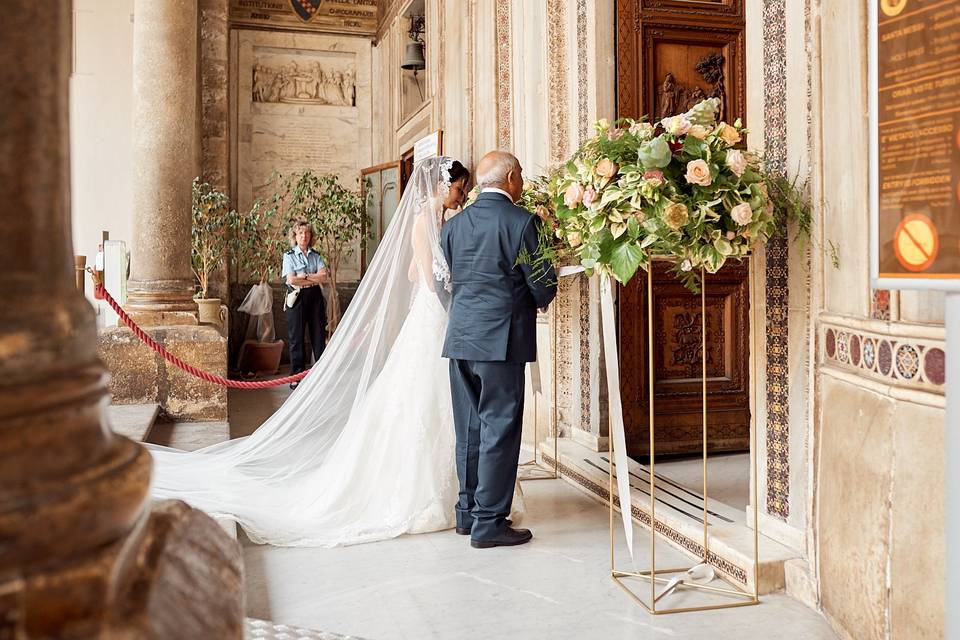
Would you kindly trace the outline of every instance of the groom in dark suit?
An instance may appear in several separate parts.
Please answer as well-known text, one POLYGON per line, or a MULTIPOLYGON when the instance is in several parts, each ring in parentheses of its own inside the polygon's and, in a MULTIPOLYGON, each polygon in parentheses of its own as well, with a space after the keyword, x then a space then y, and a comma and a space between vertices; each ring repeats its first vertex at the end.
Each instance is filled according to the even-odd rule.
POLYGON ((477 166, 477 183, 483 189, 475 203, 443 225, 441 244, 451 272, 452 296, 443 356, 450 359, 450 375, 456 436, 456 458, 460 489, 456 511, 457 533, 471 535, 471 545, 476 548, 519 545, 533 538, 529 530, 512 528, 508 519, 513 499, 521 440, 525 364, 536 360, 536 309, 546 308, 556 295, 556 275, 552 266, 539 267, 517 257, 536 254, 540 219, 514 204, 522 194, 523 182, 519 160, 508 152, 488 152, 477 166))

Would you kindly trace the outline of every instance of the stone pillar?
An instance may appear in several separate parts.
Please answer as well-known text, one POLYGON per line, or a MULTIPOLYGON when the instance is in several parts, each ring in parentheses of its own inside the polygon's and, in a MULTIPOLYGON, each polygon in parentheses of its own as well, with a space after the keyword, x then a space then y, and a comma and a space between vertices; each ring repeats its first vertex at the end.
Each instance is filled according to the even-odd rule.
POLYGON ((133 203, 135 219, 128 307, 140 324, 157 325, 197 324, 197 306, 192 300, 196 282, 191 270, 191 181, 199 173, 198 118, 198 0, 136 0, 134 14, 134 112, 133 155, 134 167, 133 203))
POLYGON ((183 637, 242 637, 243 598, 240 549, 213 520, 179 502, 168 502, 151 512, 148 496, 152 458, 144 448, 112 433, 102 414, 108 400, 105 370, 98 360, 94 311, 77 290, 73 278, 69 201, 68 77, 71 69, 71 0, 10 0, 0 24, 0 172, 0 200, 8 213, 0 224, 5 247, 0 254, 0 415, 0 609, 0 637, 20 639, 65 637, 140 638, 183 637))

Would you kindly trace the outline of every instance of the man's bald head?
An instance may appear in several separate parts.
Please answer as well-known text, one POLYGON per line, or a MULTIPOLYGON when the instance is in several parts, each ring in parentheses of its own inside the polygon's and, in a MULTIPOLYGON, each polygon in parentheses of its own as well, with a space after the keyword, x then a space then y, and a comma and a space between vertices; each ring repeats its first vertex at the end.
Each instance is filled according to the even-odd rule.
POLYGON ((523 180, 521 167, 518 159, 511 153, 504 151, 491 151, 483 156, 477 166, 476 172, 477 176, 477 184, 482 188, 497 188, 505 191, 511 195, 513 201, 519 200, 522 193, 523 180))

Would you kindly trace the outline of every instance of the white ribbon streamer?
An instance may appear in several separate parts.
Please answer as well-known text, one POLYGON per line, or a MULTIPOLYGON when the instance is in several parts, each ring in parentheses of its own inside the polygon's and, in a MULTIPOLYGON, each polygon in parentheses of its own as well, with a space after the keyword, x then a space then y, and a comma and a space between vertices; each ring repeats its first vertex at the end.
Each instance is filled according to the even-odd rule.
POLYGON ((601 274, 601 307, 602 331, 608 391, 610 426, 610 436, 613 440, 613 464, 616 475, 619 501, 625 536, 631 560, 635 564, 633 545, 634 540, 629 479, 629 471, 620 386, 620 379, 611 282, 609 274, 601 274))

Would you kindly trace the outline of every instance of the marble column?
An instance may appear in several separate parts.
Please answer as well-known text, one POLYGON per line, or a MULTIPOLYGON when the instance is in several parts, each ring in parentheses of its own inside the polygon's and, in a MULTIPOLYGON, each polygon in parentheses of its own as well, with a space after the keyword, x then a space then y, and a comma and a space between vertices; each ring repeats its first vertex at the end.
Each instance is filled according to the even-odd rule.
POLYGON ((196 286, 191 269, 191 182, 199 172, 198 109, 198 0, 136 0, 134 8, 134 122, 133 145, 134 170, 133 202, 135 219, 128 307, 140 324, 158 325, 197 324, 197 308, 192 298, 196 286))
POLYGON ((0 224, 4 245, 0 258, 0 334, 0 541, 0 637, 21 639, 65 637, 241 637, 243 609, 240 548, 210 518, 180 502, 167 502, 151 510, 148 497, 152 458, 144 448, 112 433, 103 416, 108 399, 105 370, 98 359, 94 311, 76 288, 73 275, 69 201, 68 79, 71 66, 71 0, 9 0, 0 25, 0 197, 6 212, 0 224))

